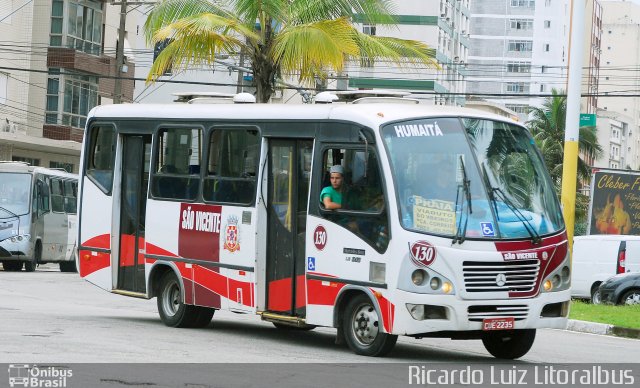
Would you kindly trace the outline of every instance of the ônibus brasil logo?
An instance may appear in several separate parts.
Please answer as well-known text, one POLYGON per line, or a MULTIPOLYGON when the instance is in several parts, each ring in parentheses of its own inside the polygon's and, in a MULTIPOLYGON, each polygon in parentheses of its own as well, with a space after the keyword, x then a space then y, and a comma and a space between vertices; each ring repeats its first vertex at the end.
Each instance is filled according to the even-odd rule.
POLYGON ((9 387, 50 388, 62 388, 67 387, 68 379, 72 377, 73 373, 71 369, 66 367, 52 366, 41 366, 25 364, 10 364, 8 368, 9 382, 9 387))

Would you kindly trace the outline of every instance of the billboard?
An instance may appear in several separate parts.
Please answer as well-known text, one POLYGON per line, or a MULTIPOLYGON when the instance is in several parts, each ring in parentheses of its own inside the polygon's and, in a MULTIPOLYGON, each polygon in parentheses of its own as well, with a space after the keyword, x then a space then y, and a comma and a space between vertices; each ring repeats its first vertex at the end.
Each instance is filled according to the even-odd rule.
POLYGON ((591 201, 589 211, 589 223, 588 234, 619 234, 640 235, 640 173, 622 170, 595 170, 592 179, 591 201))

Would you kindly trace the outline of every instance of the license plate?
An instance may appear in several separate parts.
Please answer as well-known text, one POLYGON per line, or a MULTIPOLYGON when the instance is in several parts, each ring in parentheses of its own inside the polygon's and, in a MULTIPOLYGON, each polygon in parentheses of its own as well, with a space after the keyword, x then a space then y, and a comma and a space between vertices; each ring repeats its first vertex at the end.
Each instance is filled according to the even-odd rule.
POLYGON ((499 330, 507 330, 514 329, 514 317, 508 317, 506 318, 490 318, 482 320, 482 330, 486 331, 499 330))

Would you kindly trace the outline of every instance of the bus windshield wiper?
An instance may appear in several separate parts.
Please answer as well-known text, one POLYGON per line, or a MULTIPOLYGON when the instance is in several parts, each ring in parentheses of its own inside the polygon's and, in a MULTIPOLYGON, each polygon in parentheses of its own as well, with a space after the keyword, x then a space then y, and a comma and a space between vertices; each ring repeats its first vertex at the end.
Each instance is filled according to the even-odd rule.
POLYGON ((501 188, 494 187, 490 187, 490 190, 499 195, 498 196, 512 212, 525 227, 525 228, 532 239, 532 244, 539 244, 541 241, 540 235, 536 231, 531 223, 504 193, 501 188))
MULTIPOLYGON (((460 195, 460 188, 462 188, 463 194, 465 196, 466 202, 464 225, 462 223, 462 219, 458 224, 456 233, 453 239, 452 244, 458 243, 461 244, 465 241, 469 215, 472 214, 472 206, 470 188, 470 181, 468 178, 462 155, 460 155, 460 163, 463 176, 463 180, 462 184, 458 185, 457 189, 456 202, 456 207, 458 204, 458 199, 460 195)), ((462 207, 464 207, 464 203, 463 201, 462 207)), ((462 216, 462 208, 460 213, 462 216)))
POLYGON ((496 199, 497 193, 499 197, 524 226, 531 238, 533 243, 536 244, 540 242, 541 238, 529 221, 517 208, 501 189, 493 186, 490 180, 485 167, 486 161, 481 164, 483 179, 488 191, 489 199, 493 205, 496 219, 499 221, 500 217, 496 199))
POLYGON ((8 213, 14 217, 20 218, 19 217, 19 216, 11 211, 5 208, 0 206, 0 210, 2 210, 8 213))

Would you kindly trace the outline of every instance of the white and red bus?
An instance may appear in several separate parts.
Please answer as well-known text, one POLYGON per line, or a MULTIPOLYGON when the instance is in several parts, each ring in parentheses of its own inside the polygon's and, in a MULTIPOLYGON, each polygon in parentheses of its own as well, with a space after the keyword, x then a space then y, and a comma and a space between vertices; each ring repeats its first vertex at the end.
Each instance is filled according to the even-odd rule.
POLYGON ((339 340, 344 340, 357 354, 377 356, 392 350, 398 335, 482 340, 489 353, 508 360, 524 355, 532 346, 537 328, 565 328, 569 301, 570 272, 565 229, 558 200, 538 150, 526 128, 498 116, 461 108, 365 103, 314 105, 114 105, 97 107, 89 114, 82 157, 79 219, 79 268, 82 278, 110 292, 142 298, 157 298, 158 312, 165 325, 176 327, 206 327, 216 309, 259 315, 279 328, 337 327, 339 340), (335 165, 343 166, 342 208, 325 210, 319 194, 329 184, 330 168, 335 165))

